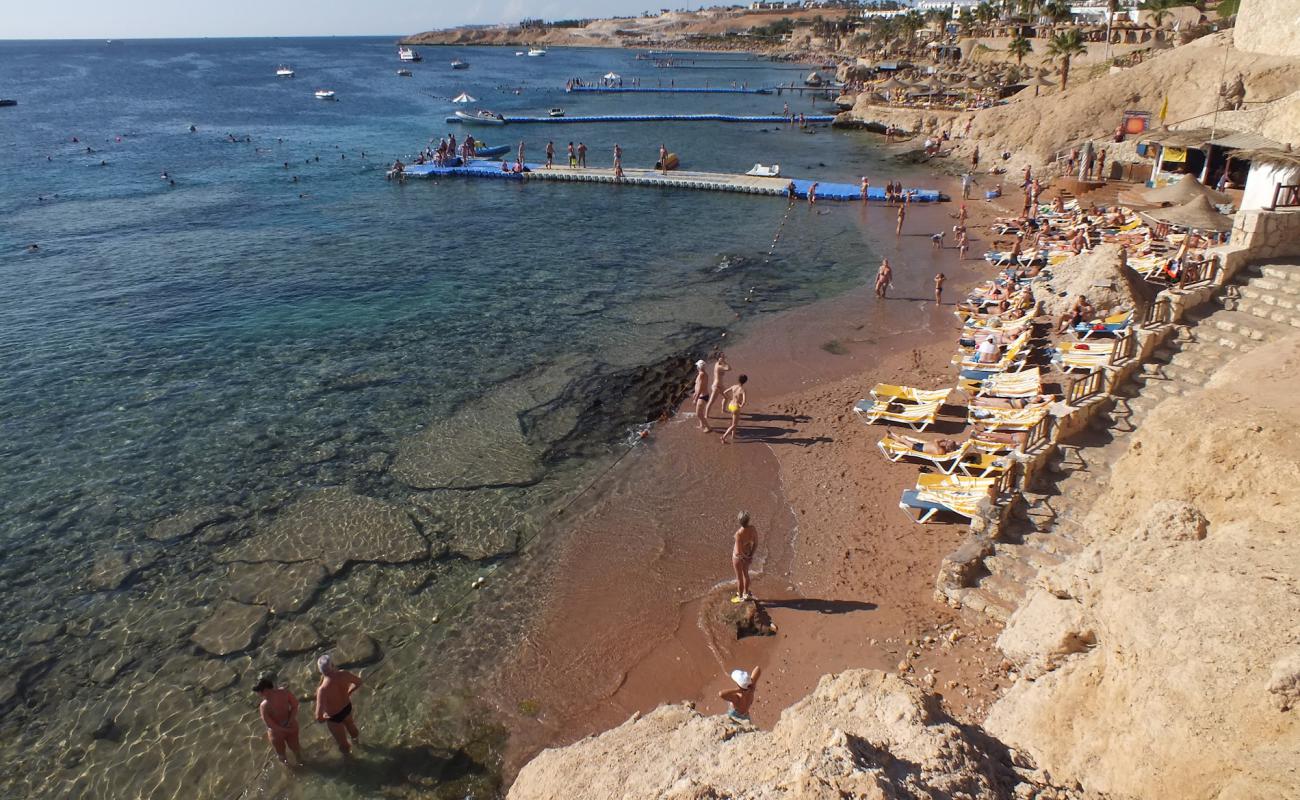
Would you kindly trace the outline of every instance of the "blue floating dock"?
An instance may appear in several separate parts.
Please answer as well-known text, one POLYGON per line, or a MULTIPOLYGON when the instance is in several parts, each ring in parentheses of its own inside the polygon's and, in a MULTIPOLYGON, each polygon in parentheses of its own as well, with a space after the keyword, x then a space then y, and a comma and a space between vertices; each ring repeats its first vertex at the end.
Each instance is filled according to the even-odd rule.
MULTIPOLYGON (((493 160, 474 160, 465 165, 435 166, 431 164, 408 165, 404 174, 413 178, 458 177, 492 178, 517 181, 543 180, 652 186, 779 196, 787 196, 789 184, 794 183, 796 197, 805 198, 814 180, 673 170, 665 174, 649 169, 625 169, 623 178, 615 178, 612 169, 583 168, 574 170, 563 165, 548 169, 539 164, 528 164, 528 172, 501 171, 501 162, 493 160)), ((853 184, 817 182, 817 199, 831 201, 862 201, 860 186, 853 184)), ((936 190, 924 189, 909 189, 913 202, 939 202, 950 199, 936 190)), ((883 201, 885 196, 882 188, 870 187, 867 200, 883 201)))
MULTIPOLYGON (((518 116, 505 117, 506 123, 524 124, 547 123, 588 123, 611 122, 724 122, 747 123, 786 123, 792 121, 781 115, 767 115, 749 116, 716 114, 670 115, 615 115, 544 117, 518 116)), ((828 123, 834 121, 834 115, 805 115, 804 120, 809 123, 828 123)), ((444 119, 448 123, 462 123, 460 118, 452 116, 444 119)))
POLYGON ((614 87, 592 86, 573 86, 566 88, 566 92, 577 93, 583 92, 588 93, 713 93, 736 94, 772 94, 774 90, 769 88, 693 87, 614 87))

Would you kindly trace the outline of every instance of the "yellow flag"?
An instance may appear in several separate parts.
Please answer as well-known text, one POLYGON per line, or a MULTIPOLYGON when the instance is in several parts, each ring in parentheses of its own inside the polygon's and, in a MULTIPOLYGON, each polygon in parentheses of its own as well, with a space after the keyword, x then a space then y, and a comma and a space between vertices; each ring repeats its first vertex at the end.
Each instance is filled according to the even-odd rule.
POLYGON ((1166 95, 1163 102, 1159 112, 1159 119, 1162 124, 1165 122, 1168 110, 1168 96, 1166 95))

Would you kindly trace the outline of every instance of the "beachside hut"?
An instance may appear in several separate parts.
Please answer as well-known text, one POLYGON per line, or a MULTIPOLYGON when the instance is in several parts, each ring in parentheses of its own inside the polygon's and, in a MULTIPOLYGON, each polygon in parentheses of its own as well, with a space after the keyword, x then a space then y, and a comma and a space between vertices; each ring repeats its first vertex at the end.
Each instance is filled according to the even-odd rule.
POLYGON ((1233 156, 1232 160, 1248 163, 1249 167, 1243 195, 1239 204, 1242 210, 1260 209, 1273 210, 1279 207, 1292 207, 1300 205, 1300 154, 1280 148, 1267 147, 1240 151, 1233 156))
POLYGON ((452 99, 452 103, 464 104, 476 102, 476 99, 467 93, 463 92, 452 99))
POLYGON ((1201 195, 1183 204, 1166 208, 1153 210, 1140 213, 1152 221, 1190 230, 1214 232, 1221 232, 1231 230, 1234 218, 1221 213, 1214 207, 1206 196, 1201 195))

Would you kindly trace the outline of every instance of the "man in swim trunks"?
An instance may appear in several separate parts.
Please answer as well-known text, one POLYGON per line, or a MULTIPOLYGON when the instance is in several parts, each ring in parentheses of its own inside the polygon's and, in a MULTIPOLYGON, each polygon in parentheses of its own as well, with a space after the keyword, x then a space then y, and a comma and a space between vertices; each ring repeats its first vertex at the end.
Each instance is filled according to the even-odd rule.
POLYGON ((354 742, 359 740, 359 732, 353 717, 353 710, 350 698, 352 694, 362 683, 358 675, 336 668, 329 653, 320 657, 317 662, 322 678, 316 694, 315 717, 318 722, 325 722, 344 757, 350 756, 351 744, 348 737, 354 742))
POLYGON ((738 426, 739 415, 746 402, 746 395, 744 386, 747 382, 747 375, 742 374, 738 378, 738 383, 724 390, 723 397, 726 402, 725 408, 731 416, 731 423, 721 436, 722 443, 728 443, 728 436, 734 443, 735 433, 738 426))
POLYGON ((762 669, 756 666, 750 674, 742 670, 734 670, 730 676, 737 685, 737 689, 727 690, 719 693, 719 697, 729 704, 727 716, 740 721, 749 721, 749 713, 754 697, 756 685, 762 669))
POLYGON ((934 297, 936 305, 941 305, 943 288, 946 277, 941 271, 934 276, 934 297))
POLYGON ((254 693, 260 696, 259 714, 266 728, 269 741, 281 762, 287 766, 291 765, 286 756, 286 746, 293 751, 300 767, 303 762, 299 741, 299 727, 297 718, 299 703, 295 695, 284 687, 275 687, 273 675, 262 675, 253 688, 254 693))
POLYGON ((667 174, 668 167, 667 164, 668 152, 665 144, 661 143, 659 150, 659 166, 663 175, 667 174))
POLYGON ((584 142, 579 142, 577 147, 578 165, 579 168, 586 168, 586 158, 587 148, 584 142))
POLYGON ((718 360, 714 363, 712 380, 709 391, 709 396, 705 411, 705 419, 711 416, 712 408, 715 402, 720 402, 723 385, 724 376, 731 368, 726 359, 725 353, 719 353, 718 360))
POLYGON ((956 450, 959 445, 955 440, 944 438, 930 442, 918 440, 900 436, 887 429, 884 437, 894 442, 906 446, 915 452, 935 456, 945 455, 956 450))
POLYGON ((884 258, 878 270, 875 285, 875 292, 876 296, 883 299, 892 280, 892 269, 887 258, 884 258))
POLYGON ((901 236, 906 214, 906 206, 904 205, 899 207, 897 218, 896 232, 896 236, 901 236))
POLYGON ((750 590, 749 570, 757 547, 757 530, 751 525, 749 513, 742 510, 737 516, 738 528, 734 534, 732 561, 738 584, 737 594, 732 599, 733 603, 754 599, 750 590))
POLYGON ((710 399, 708 377, 705 360, 701 359, 696 362, 696 371, 693 393, 695 411, 697 418, 697 427, 704 432, 711 432, 711 427, 708 422, 707 410, 710 399))

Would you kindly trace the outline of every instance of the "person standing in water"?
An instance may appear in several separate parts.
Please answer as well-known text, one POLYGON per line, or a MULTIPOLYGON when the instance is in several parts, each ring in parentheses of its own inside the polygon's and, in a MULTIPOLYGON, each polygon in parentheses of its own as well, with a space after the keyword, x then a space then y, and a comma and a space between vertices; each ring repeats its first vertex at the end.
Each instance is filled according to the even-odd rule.
POLYGON ((934 296, 936 305, 942 305, 942 299, 943 286, 946 279, 944 273, 940 272, 934 276, 934 296))
POLYGON ((317 662, 322 679, 317 691, 315 705, 315 717, 317 721, 326 723, 344 757, 350 756, 352 743, 359 740, 359 732, 353 716, 353 709, 350 697, 362 683, 361 678, 350 672, 337 668, 329 654, 321 655, 317 662))
POLYGON ((722 395, 726 404, 725 408, 731 416, 731 423, 722 435, 721 441, 727 443, 730 436, 730 442, 734 443, 736 430, 738 426, 740 412, 746 403, 746 394, 744 386, 747 382, 747 375, 742 374, 738 377, 737 384, 727 388, 722 395))
POLYGON ((706 418, 711 415, 712 408, 715 402, 720 402, 722 393, 724 376, 731 368, 726 359, 725 353, 719 353, 718 360, 714 363, 712 381, 710 386, 709 395, 705 410, 706 418))
POLYGON ((861 198, 864 202, 868 200, 869 186, 869 182, 867 177, 863 176, 860 183, 861 189, 861 198))
POLYGON ((737 603, 754 599, 750 589, 749 572, 757 546, 757 532, 755 527, 751 525, 750 514, 742 510, 737 516, 738 528, 734 534, 732 561, 738 584, 737 593, 730 602, 737 603))
POLYGON ((761 668, 756 666, 750 673, 739 669, 731 671, 730 677, 737 684, 737 689, 727 690, 719 693, 719 698, 725 701, 730 705, 726 715, 738 721, 750 721, 749 712, 754 699, 756 684, 760 676, 761 668))
POLYGON ((286 688, 275 686, 273 675, 263 674, 252 689, 261 699, 259 710, 260 717, 267 730, 268 739, 279 760, 287 766, 291 766, 286 754, 286 747, 294 753, 300 767, 303 763, 299 739, 299 727, 297 718, 299 702, 296 696, 286 688))
POLYGON ((896 236, 901 236, 906 214, 906 205, 900 205, 897 217, 896 236))
POLYGON ((892 269, 887 258, 884 258, 878 270, 874 288, 876 296, 882 299, 886 297, 887 290, 892 281, 892 269))
POLYGON ((697 417, 697 427, 704 432, 711 432, 712 428, 709 424, 707 416, 707 409, 710 399, 708 388, 708 375, 706 369, 706 362, 702 359, 696 362, 696 372, 693 391, 694 406, 697 417))

